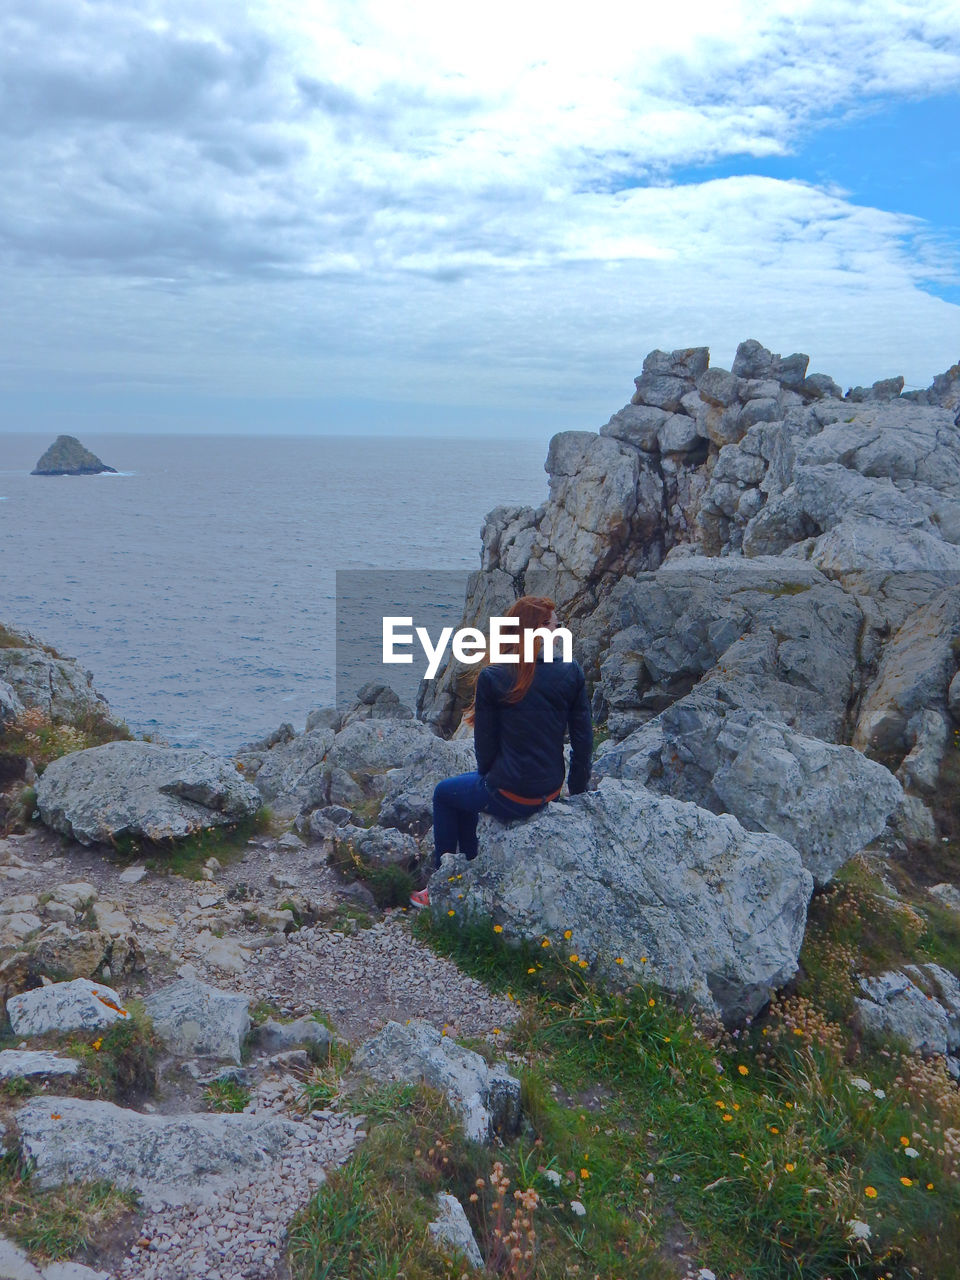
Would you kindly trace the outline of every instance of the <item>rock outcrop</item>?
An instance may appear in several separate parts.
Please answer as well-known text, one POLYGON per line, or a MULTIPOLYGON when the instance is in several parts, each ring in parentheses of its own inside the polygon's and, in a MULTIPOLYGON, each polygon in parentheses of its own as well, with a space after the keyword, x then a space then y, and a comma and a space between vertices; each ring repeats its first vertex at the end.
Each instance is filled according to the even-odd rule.
MULTIPOLYGON (((957 706, 960 611, 960 397, 955 368, 925 392, 901 395, 902 379, 888 379, 846 393, 826 375, 808 374, 805 354, 780 357, 753 340, 740 344, 731 370, 712 367, 705 347, 650 353, 629 403, 596 432, 565 432, 553 438, 547 455, 550 497, 541 508, 497 507, 484 522, 481 569, 470 581, 462 622, 480 626, 524 592, 551 595, 575 637, 575 648, 592 688, 595 718, 610 733, 596 772, 633 779, 795 841, 819 883, 826 883, 848 857, 879 836, 888 818, 911 838, 935 838, 928 798, 933 795, 957 706)), ((466 670, 452 660, 437 679, 420 687, 420 716, 446 736, 455 730, 468 694, 466 670)))
POLYGON ((16 720, 25 709, 36 709, 55 721, 68 724, 92 718, 119 725, 112 715, 105 699, 94 687, 92 673, 82 670, 75 660, 65 657, 36 637, 21 629, 10 629, 0 625, 0 729, 5 722, 16 720))
POLYGON ((86 448, 73 436, 61 434, 40 458, 31 474, 45 476, 71 476, 116 473, 116 469, 103 463, 99 458, 86 448))
POLYGON ((431 902, 439 912, 486 916, 502 927, 503 936, 568 948, 595 974, 614 984, 648 979, 670 992, 691 996, 703 1007, 732 1022, 754 1014, 796 971, 813 881, 795 848, 775 835, 750 833, 734 818, 656 794, 636 783, 604 778, 598 790, 551 806, 525 823, 506 826, 485 818, 480 855, 472 862, 448 856, 430 881, 431 902))
POLYGON ((37 804, 44 823, 83 844, 110 843, 126 837, 161 842, 185 837, 207 828, 236 823, 255 814, 261 803, 259 792, 240 777, 234 766, 207 751, 135 741, 117 741, 66 755, 50 763, 37 784, 37 804))

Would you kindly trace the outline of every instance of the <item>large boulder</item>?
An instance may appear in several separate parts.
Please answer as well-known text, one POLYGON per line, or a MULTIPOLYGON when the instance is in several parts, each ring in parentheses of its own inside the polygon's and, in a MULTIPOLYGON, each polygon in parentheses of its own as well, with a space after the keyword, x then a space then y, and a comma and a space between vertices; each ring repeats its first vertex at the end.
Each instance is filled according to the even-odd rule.
POLYGON ((119 741, 73 753, 51 762, 37 783, 37 802, 42 820, 52 828, 85 844, 109 843, 125 837, 162 841, 187 837, 207 828, 232 824, 255 814, 262 801, 255 787, 244 781, 232 764, 205 750, 166 747, 147 742, 119 741))
POLYGON ((649 980, 674 993, 687 993, 706 1009, 732 1023, 756 1013, 796 971, 813 881, 795 849, 777 836, 749 832, 731 815, 716 815, 694 805, 659 796, 640 784, 605 778, 597 791, 551 805, 527 822, 505 826, 486 819, 478 859, 448 858, 429 883, 434 908, 461 916, 479 912, 502 925, 504 936, 560 944, 566 929, 572 932, 570 947, 596 973, 613 982, 649 980))
POLYGON ((774 833, 795 846, 817 885, 827 885, 840 867, 882 832, 888 819, 903 801, 903 787, 885 767, 850 747, 834 745, 802 734, 747 707, 738 706, 702 684, 620 743, 603 744, 594 771, 596 775, 634 779, 660 792, 690 800, 713 811, 731 813, 749 830, 774 833))
POLYGON ((356 1052, 352 1064, 355 1069, 380 1082, 424 1083, 441 1091, 461 1117, 467 1137, 479 1142, 489 1141, 495 1132, 508 1135, 517 1129, 520 1111, 520 1082, 500 1064, 488 1065, 480 1055, 459 1045, 426 1022, 415 1020, 403 1025, 391 1021, 356 1052))
POLYGON ((145 1000, 145 1008, 157 1033, 171 1052, 181 1057, 208 1056, 239 1063, 244 1041, 250 1030, 249 997, 218 989, 188 977, 154 993, 145 1000))
POLYGON ((268 1115, 142 1114, 107 1102, 45 1095, 28 1101, 16 1114, 23 1157, 30 1162, 37 1187, 45 1188, 67 1183, 108 1180, 120 1188, 131 1188, 170 1205, 209 1203, 214 1195, 244 1176, 255 1176, 283 1156, 316 1138, 306 1125, 268 1115))

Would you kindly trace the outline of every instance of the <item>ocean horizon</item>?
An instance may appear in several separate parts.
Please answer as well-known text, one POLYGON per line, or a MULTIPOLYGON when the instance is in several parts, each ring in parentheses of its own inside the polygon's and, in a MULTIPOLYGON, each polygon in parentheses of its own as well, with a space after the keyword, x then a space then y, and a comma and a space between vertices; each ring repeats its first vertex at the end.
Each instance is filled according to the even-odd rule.
POLYGON ((545 441, 370 436, 82 433, 81 442, 119 473, 79 477, 38 477, 28 474, 53 438, 43 432, 0 433, 0 623, 29 631, 92 671, 95 685, 132 729, 178 745, 203 746, 228 754, 287 720, 300 728, 310 708, 335 702, 335 575, 337 570, 470 571, 479 567, 480 528, 485 512, 500 504, 538 505, 546 499, 545 441))

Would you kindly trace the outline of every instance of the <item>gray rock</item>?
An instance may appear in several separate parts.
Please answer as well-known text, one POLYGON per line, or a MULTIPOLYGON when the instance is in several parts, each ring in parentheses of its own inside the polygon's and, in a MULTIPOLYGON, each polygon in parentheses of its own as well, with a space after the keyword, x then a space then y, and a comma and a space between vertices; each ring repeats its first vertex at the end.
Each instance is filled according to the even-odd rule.
POLYGON ((926 604, 911 613, 884 648, 877 675, 863 697, 853 740, 855 744, 883 750, 908 749, 914 745, 908 738, 907 730, 915 715, 925 709, 945 706, 949 684, 954 675, 956 660, 952 645, 960 627, 960 589, 960 585, 938 593, 926 604))
POLYGON ((32 1162, 36 1184, 43 1189, 64 1183, 107 1179, 122 1188, 132 1188, 156 1201, 173 1205, 210 1203, 216 1193, 271 1166, 281 1156, 316 1138, 306 1125, 270 1116, 238 1114, 142 1114, 102 1101, 46 1096, 29 1100, 17 1113, 23 1156, 32 1162))
POLYGON ((660 447, 658 434, 661 427, 671 415, 665 410, 646 405, 635 405, 630 403, 617 413, 613 415, 607 424, 600 429, 600 435, 614 438, 635 446, 646 452, 656 452, 660 447))
POLYGON ((323 1025, 312 1018, 300 1018, 293 1022, 282 1023, 269 1019, 257 1027, 253 1034, 254 1043, 265 1052, 274 1053, 296 1048, 309 1047, 325 1051, 333 1044, 334 1038, 331 1032, 323 1025))
POLYGON ((49 1263, 44 1269, 42 1273, 43 1280, 113 1280, 107 1272, 91 1268, 79 1263, 71 1261, 49 1263))
POLYGON ((639 784, 604 778, 595 792, 556 803, 523 824, 504 826, 485 819, 480 856, 471 863, 457 856, 430 880, 431 900, 437 910, 485 914, 503 926, 504 936, 539 941, 545 936, 561 946, 564 930, 572 930, 571 949, 588 961, 591 971, 614 983, 650 979, 672 992, 688 992, 700 1005, 732 1022, 754 1014, 795 971, 813 882, 795 849, 777 836, 747 832, 733 816, 714 815, 694 805, 659 796, 639 784), (449 875, 461 875, 454 891, 449 875))
POLYGON ((397 829, 377 826, 366 828, 350 825, 346 825, 336 829, 333 838, 334 847, 338 853, 358 856, 363 863, 376 867, 397 866, 412 868, 419 859, 419 847, 416 840, 410 835, 397 829))
MULTIPOLYGON (((895 812, 904 795, 898 782, 888 770, 852 748, 825 743, 749 714, 732 716, 719 723, 716 745, 721 762, 713 775, 712 786, 722 805, 748 828, 775 833, 796 847, 817 885, 827 885, 842 865, 883 832, 888 817, 895 812)), ((669 744, 677 750, 696 748, 692 739, 674 740, 669 744)))
POLYGON ((0 726, 16 720, 25 709, 23 703, 12 686, 4 680, 0 679, 0 726))
POLYGON ((428 1231, 433 1238, 446 1245, 461 1255, 475 1269, 483 1269, 484 1260, 462 1205, 456 1197, 448 1193, 440 1192, 437 1196, 439 1215, 437 1219, 428 1224, 428 1231))
POLYGON ((285 809, 313 808, 325 803, 329 795, 329 778, 325 758, 334 740, 332 728, 321 726, 297 735, 284 736, 266 750, 238 755, 238 760, 264 800, 285 809))
POLYGON ((840 399, 843 394, 840 385, 836 383, 834 379, 824 374, 813 374, 807 376, 797 389, 806 397, 815 399, 828 398, 840 399))
POLYGON ((154 1028, 171 1052, 182 1057, 201 1055, 240 1062, 243 1042, 250 1029, 248 997, 218 989, 190 978, 184 979, 147 997, 145 1008, 153 1022, 154 1028))
POLYGON ((692 381, 673 376, 650 373, 644 373, 635 379, 636 390, 633 402, 658 407, 670 413, 676 413, 681 407, 683 397, 692 389, 692 381))
POLYGON ((902 376, 876 381, 868 388, 858 386, 849 390, 846 395, 846 399, 853 402, 884 402, 899 398, 904 385, 904 380, 902 376))
POLYGON ((49 763, 37 785, 37 803, 43 821, 50 827, 85 844, 113 842, 124 836, 158 841, 182 838, 207 828, 234 823, 255 813, 262 803, 256 789, 241 779, 233 765, 208 752, 135 741, 118 741, 66 755, 49 763))
POLYGON ((741 380, 733 373, 718 367, 714 367, 705 371, 697 380, 697 388, 702 400, 723 410, 733 404, 740 398, 741 380))
POLYGON ((960 671, 958 671, 952 679, 948 689, 948 708, 952 717, 957 724, 960 725, 960 671))
POLYGON ((335 734, 342 726, 342 714, 336 707, 322 707, 312 710, 307 717, 305 727, 307 733, 317 729, 326 728, 331 729, 335 734))
POLYGON ((707 369, 709 362, 709 349, 705 347, 678 349, 668 353, 660 350, 654 350, 645 357, 642 368, 644 374, 648 374, 675 377, 690 381, 696 381, 707 369))
POLYGON ((24 1252, 10 1240, 0 1234, 0 1280, 43 1280, 42 1274, 30 1261, 24 1252))
POLYGON ((937 790, 943 758, 949 741, 950 731, 946 717, 938 711, 925 709, 915 713, 908 723, 906 732, 907 740, 912 739, 914 744, 896 773, 904 785, 929 796, 937 790))
POLYGON ((743 378, 754 379, 768 377, 777 357, 756 340, 752 339, 739 343, 732 368, 734 375, 743 378))
POLYGON ((499 1063, 489 1067, 481 1056, 464 1048, 425 1022, 414 1020, 402 1026, 392 1021, 357 1051, 352 1062, 353 1068, 381 1082, 425 1083, 443 1092, 451 1106, 461 1117, 467 1137, 480 1142, 488 1141, 497 1132, 508 1136, 518 1127, 520 1108, 520 1082, 499 1063))
POLYGON ((80 1069, 79 1060, 61 1057, 54 1052, 22 1050, 2 1050, 0 1054, 0 1080, 18 1078, 28 1079, 38 1077, 75 1076, 80 1069))
POLYGON ((859 1018, 865 1029, 882 1036, 894 1035, 906 1041, 912 1052, 944 1054, 960 1047, 960 981, 953 975, 934 964, 904 966, 904 971, 888 971, 874 978, 860 978, 863 997, 856 1000, 859 1018))
POLYGON ((369 682, 358 691, 356 702, 342 714, 341 728, 357 720, 380 719, 412 720, 414 716, 412 709, 402 703, 396 692, 388 685, 376 682, 369 682))
POLYGON ((116 473, 116 469, 105 464, 74 437, 61 434, 40 458, 31 474, 50 476, 74 476, 107 473, 116 473))
POLYGON ((932 813, 919 797, 913 795, 905 794, 900 806, 890 819, 891 827, 898 837, 909 846, 930 845, 935 841, 937 834, 936 822, 932 813))
POLYGON ((8 641, 17 638, 23 641, 21 645, 7 643, 0 648, 0 681, 12 691, 12 697, 6 694, 7 714, 18 713, 25 708, 36 708, 55 721, 67 724, 90 717, 118 725, 106 701, 93 686, 91 673, 81 669, 77 662, 60 654, 27 631, 8 632, 8 641))
POLYGON ((673 413, 658 430, 658 441, 661 451, 665 453, 674 452, 684 454, 701 445, 702 439, 698 432, 696 421, 682 413, 673 413))
POLYGON ((431 735, 410 751, 401 767, 387 771, 383 779, 383 795, 377 820, 381 825, 395 827, 418 836, 425 834, 432 824, 432 796, 437 783, 447 777, 477 769, 472 741, 461 740, 449 741, 431 735))
POLYGON ((6 1008, 14 1034, 25 1038, 41 1035, 51 1031, 92 1030, 109 1027, 115 1022, 129 1017, 118 994, 106 985, 82 977, 72 981, 43 986, 13 996, 7 1001, 6 1008))
POLYGON ((960 913, 960 888, 950 883, 941 883, 930 887, 929 891, 938 901, 952 910, 960 913))

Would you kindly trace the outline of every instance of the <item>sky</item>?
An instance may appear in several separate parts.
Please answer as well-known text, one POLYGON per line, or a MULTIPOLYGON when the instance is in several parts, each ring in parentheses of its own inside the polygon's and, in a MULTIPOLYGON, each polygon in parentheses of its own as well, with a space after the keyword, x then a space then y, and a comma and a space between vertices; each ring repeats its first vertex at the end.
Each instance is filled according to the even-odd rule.
POLYGON ((514 436, 599 426, 626 401, 648 350, 707 344, 714 364, 730 367, 738 342, 752 336, 783 355, 800 349, 845 387, 899 374, 917 388, 960 358, 960 9, 954 0, 690 0, 681 7, 594 0, 588 5, 496 0, 473 6, 438 0, 139 0, 4 0, 0 27, 0 431, 332 432, 514 436))

